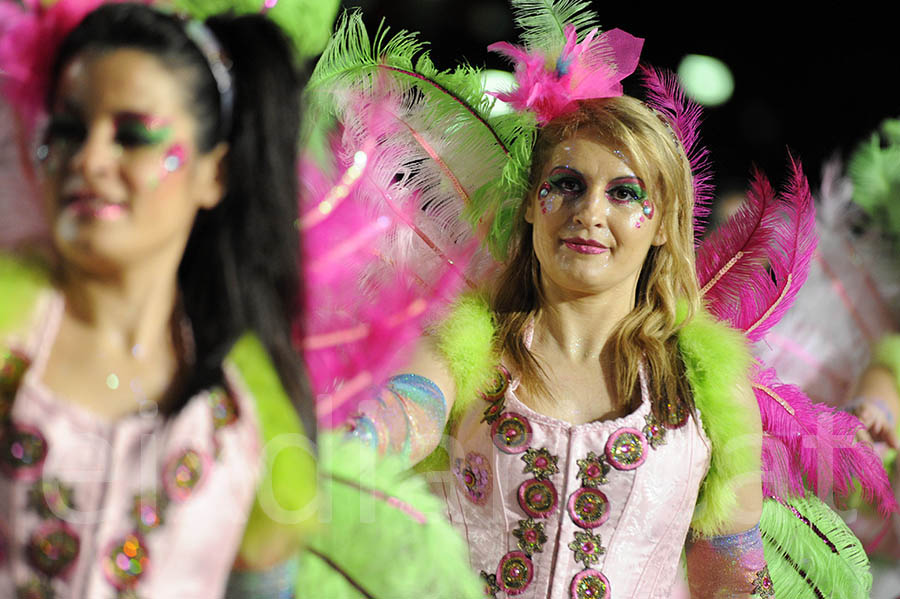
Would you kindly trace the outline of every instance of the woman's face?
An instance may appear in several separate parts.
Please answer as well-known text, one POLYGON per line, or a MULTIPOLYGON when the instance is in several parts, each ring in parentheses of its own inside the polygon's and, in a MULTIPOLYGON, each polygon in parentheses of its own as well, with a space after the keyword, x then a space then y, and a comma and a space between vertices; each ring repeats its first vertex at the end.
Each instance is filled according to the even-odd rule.
POLYGON ((44 185, 55 244, 63 257, 87 268, 123 267, 164 253, 179 261, 198 209, 215 206, 221 196, 219 164, 224 148, 200 156, 195 145, 195 121, 184 107, 183 82, 152 55, 135 49, 119 49, 107 52, 86 52, 75 56, 62 70, 42 152, 44 185))
POLYGON ((615 150, 585 136, 576 136, 561 142, 554 147, 540 174, 538 187, 533 193, 526 210, 526 220, 533 225, 533 241, 535 253, 541 266, 542 282, 546 292, 556 291, 568 296, 594 295, 616 289, 632 298, 642 266, 651 246, 665 243, 665 236, 660 224, 662 216, 659 199, 649 195, 647 186, 625 161, 616 155, 615 150))

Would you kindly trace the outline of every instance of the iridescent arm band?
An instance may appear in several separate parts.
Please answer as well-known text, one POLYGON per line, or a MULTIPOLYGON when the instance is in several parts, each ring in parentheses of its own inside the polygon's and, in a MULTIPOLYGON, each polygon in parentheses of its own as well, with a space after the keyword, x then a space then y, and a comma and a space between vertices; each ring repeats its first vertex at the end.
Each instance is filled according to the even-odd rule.
POLYGON ((361 403, 359 414, 350 422, 351 434, 375 448, 381 453, 400 453, 417 462, 431 452, 439 442, 447 417, 447 407, 444 395, 434 382, 420 375, 405 374, 392 377, 388 383, 378 394, 375 399, 361 403))
POLYGON ((296 599, 295 591, 299 570, 299 558, 295 556, 265 571, 243 571, 233 570, 228 580, 224 599, 296 599))
POLYGON ((701 538, 695 538, 692 531, 686 543, 686 556, 688 576, 692 599, 712 599, 722 597, 734 598, 738 597, 771 598, 775 596, 765 559, 759 524, 753 528, 741 533, 701 538))

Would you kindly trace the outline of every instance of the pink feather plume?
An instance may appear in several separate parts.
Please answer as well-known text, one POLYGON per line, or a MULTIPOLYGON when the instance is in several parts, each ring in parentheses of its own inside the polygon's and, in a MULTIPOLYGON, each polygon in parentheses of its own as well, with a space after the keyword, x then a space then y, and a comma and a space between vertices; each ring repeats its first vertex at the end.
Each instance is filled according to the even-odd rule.
POLYGON ((487 49, 505 55, 514 63, 517 89, 511 92, 493 94, 499 99, 512 105, 515 109, 533 111, 542 125, 576 108, 578 100, 621 96, 623 92, 621 81, 635 70, 644 41, 618 29, 600 34, 596 28, 590 31, 581 43, 577 42, 575 27, 567 24, 563 30, 566 41, 559 57, 546 55, 540 50, 531 50, 504 42, 492 44, 487 49))
POLYGON ((700 144, 699 129, 702 118, 702 107, 687 98, 674 73, 658 70, 648 66, 642 66, 642 73, 647 94, 646 103, 667 119, 682 145, 689 162, 693 179, 694 201, 694 234, 698 244, 705 228, 705 219, 709 216, 713 195, 712 172, 707 148, 700 144))
POLYGON ((425 328, 462 288, 477 240, 472 235, 450 244, 445 236, 431 235, 422 218, 423 185, 432 180, 423 176, 411 181, 406 165, 404 143, 409 134, 406 121, 398 119, 396 96, 388 92, 380 97, 350 97, 342 99, 352 105, 351 114, 333 140, 334 176, 306 161, 300 178, 305 190, 300 220, 305 258, 306 312, 302 323, 297 324, 297 336, 307 362, 322 426, 338 426, 391 375, 404 366, 414 343, 423 333, 425 328), (425 248, 406 253, 395 251, 398 246, 419 244, 425 248))
POLYGON ((898 505, 880 458, 869 445, 856 441, 855 434, 864 427, 853 415, 820 403, 814 403, 796 386, 780 383, 772 369, 759 370, 753 375, 753 387, 759 406, 765 433, 763 441, 763 492, 769 496, 803 496, 808 489, 822 498, 833 492, 839 497, 846 498, 858 483, 864 499, 869 503, 873 502, 884 515, 898 510, 898 505))
POLYGON ((744 207, 698 247, 697 271, 704 298, 712 313, 735 328, 745 332, 751 343, 759 340, 781 317, 790 306, 808 274, 810 261, 816 247, 814 206, 806 179, 798 162, 790 160, 791 176, 786 190, 777 197, 769 181, 760 173, 755 174, 744 207))

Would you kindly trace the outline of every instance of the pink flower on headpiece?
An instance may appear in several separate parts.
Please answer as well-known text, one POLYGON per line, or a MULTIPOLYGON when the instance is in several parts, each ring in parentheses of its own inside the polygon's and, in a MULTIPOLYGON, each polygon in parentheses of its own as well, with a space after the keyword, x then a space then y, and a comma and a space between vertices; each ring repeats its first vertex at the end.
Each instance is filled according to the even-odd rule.
POLYGON ((86 15, 102 4, 105 0, 60 0, 47 7, 39 0, 25 0, 22 8, 15 3, 3 2, 0 9, 0 64, 2 75, 2 93, 19 114, 26 131, 30 133, 43 110, 52 62, 61 41, 86 15))
POLYGON ((618 29, 599 34, 596 28, 589 32, 582 42, 578 43, 574 26, 568 24, 564 29, 565 43, 558 57, 547 56, 539 50, 529 51, 524 48, 503 42, 493 44, 487 48, 505 55, 515 63, 515 74, 518 87, 513 92, 492 94, 499 99, 510 104, 517 110, 528 110, 535 113, 539 124, 544 125, 557 117, 576 109, 578 100, 621 96, 623 92, 621 81, 635 70, 644 41, 618 29))

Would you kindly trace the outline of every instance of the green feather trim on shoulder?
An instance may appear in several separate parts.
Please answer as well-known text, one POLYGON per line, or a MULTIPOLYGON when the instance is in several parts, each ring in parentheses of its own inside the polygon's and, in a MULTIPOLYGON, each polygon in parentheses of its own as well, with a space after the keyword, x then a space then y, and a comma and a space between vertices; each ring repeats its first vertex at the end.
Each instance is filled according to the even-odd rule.
POLYGON ((751 418, 758 419, 759 415, 750 413, 756 406, 746 406, 733 399, 740 386, 747 384, 749 368, 752 361, 743 334, 716 320, 705 311, 701 311, 678 333, 678 343, 694 395, 694 402, 712 446, 709 470, 702 484, 691 527, 697 532, 706 536, 719 534, 738 506, 733 484, 737 478, 760 467, 760 455, 741 444, 729 443, 751 418))
POLYGON ((766 560, 777 596, 795 599, 820 599, 824 597, 836 599, 854 599, 868 596, 872 582, 868 559, 860 542, 840 517, 814 496, 806 498, 792 498, 786 505, 773 499, 765 500, 760 524, 766 560))
MULTIPOLYGON (((494 346, 495 324, 485 293, 474 293, 463 296, 458 300, 448 316, 437 328, 437 347, 447 361, 447 365, 453 377, 456 389, 455 398, 445 430, 445 438, 449 435, 460 418, 477 398, 479 390, 490 381, 498 361, 494 346)), ((444 471, 449 469, 449 456, 442 444, 416 466, 418 472, 444 471)))
POLYGON ((2 289, 2 300, 0 300, 0 334, 7 333, 19 326, 28 318, 28 314, 34 307, 41 292, 50 286, 49 277, 45 269, 38 264, 16 256, 0 253, 0 289, 2 289))
POLYGON ((498 359, 494 346, 495 324, 487 299, 484 294, 465 295, 457 302, 450 315, 440 326, 438 332, 438 348, 446 359, 456 386, 456 393, 450 416, 450 425, 455 424, 461 416, 478 396, 478 392, 491 378, 498 359))
POLYGON ((259 340, 251 334, 246 334, 235 344, 227 358, 238 370, 254 401, 261 439, 264 445, 264 468, 240 550, 241 558, 249 564, 265 563, 286 555, 276 555, 280 548, 296 550, 300 535, 314 526, 317 511, 316 458, 313 444, 304 433, 303 426, 265 350, 259 340))

